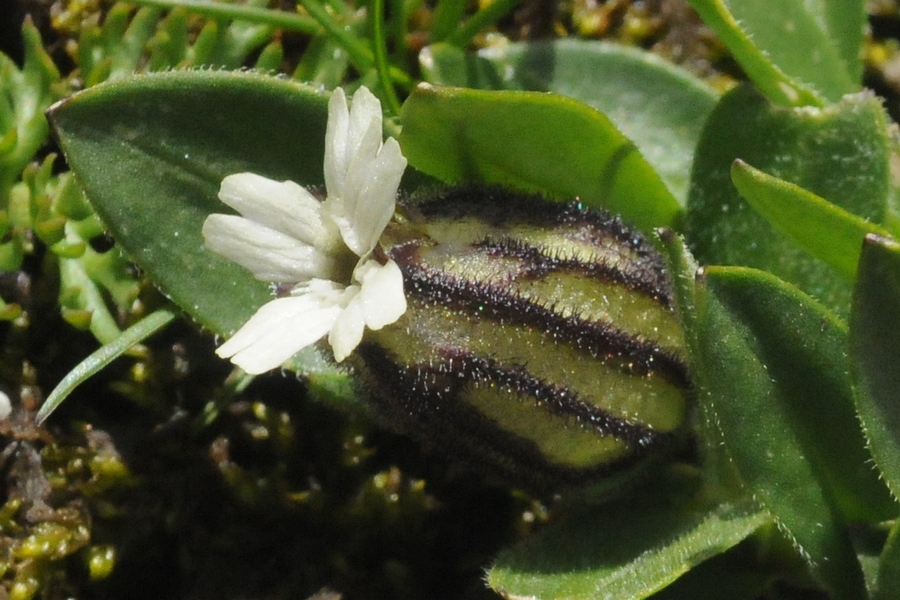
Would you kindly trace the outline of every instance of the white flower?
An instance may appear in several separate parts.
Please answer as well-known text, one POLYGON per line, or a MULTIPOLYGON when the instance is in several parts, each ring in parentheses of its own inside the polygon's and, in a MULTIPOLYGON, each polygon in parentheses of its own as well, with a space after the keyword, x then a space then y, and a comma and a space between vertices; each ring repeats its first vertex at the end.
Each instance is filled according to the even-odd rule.
POLYGON ((243 216, 214 214, 206 219, 202 230, 207 247, 249 269, 258 279, 274 283, 277 289, 290 291, 266 304, 216 352, 250 373, 257 374, 277 367, 305 347, 327 335, 337 361, 343 361, 361 341, 365 327, 376 330, 396 321, 407 310, 400 269, 391 259, 382 265, 372 254, 394 211, 397 191, 406 163, 397 141, 390 137, 382 144, 382 115, 380 103, 364 86, 354 96, 351 110, 341 88, 330 96, 324 167, 327 197, 322 203, 304 188, 290 181, 277 182, 249 172, 227 176, 222 183, 218 198, 243 216))

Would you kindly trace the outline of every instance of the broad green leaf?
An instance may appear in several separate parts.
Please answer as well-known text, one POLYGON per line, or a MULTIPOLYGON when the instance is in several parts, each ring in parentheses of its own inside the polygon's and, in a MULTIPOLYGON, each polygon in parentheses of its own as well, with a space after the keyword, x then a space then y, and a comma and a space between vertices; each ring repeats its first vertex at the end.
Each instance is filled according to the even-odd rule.
POLYGON ((644 598, 663 588, 701 562, 732 547, 771 519, 750 502, 711 504, 686 496, 681 482, 670 478, 659 480, 629 496, 598 508, 594 507, 565 515, 535 536, 501 554, 488 574, 488 584, 506 597, 546 600, 585 600, 598 598, 635 599, 644 598))
MULTIPOLYGON (((706 269, 706 283, 732 316, 753 335, 752 350, 774 382, 779 395, 766 400, 780 402, 778 418, 783 421, 781 427, 791 427, 809 462, 813 463, 821 484, 827 490, 831 501, 849 521, 879 521, 894 516, 896 510, 885 486, 874 469, 856 416, 853 386, 847 360, 848 337, 846 326, 815 301, 772 275, 750 269, 730 267, 711 267, 706 269)), ((742 418, 741 411, 756 408, 727 405, 716 409, 719 415, 726 411, 735 411, 737 422, 742 418)), ((727 403, 714 400, 716 406, 727 403)), ((761 451, 760 443, 756 441, 757 451, 761 451)))
POLYGON ((851 318, 851 354, 858 391, 858 412, 867 436, 872 454, 894 496, 900 498, 900 325, 900 244, 891 239, 869 236, 865 241, 860 262, 851 318))
POLYGON ((552 198, 568 200, 577 198, 588 206, 606 208, 645 230, 658 226, 670 226, 677 220, 681 209, 660 178, 629 140, 623 136, 605 116, 581 103, 558 95, 523 92, 481 91, 420 85, 406 101, 400 114, 403 127, 400 143, 411 165, 445 182, 484 182, 540 192, 552 198))
POLYGON ((291 179, 305 185, 321 185, 326 97, 294 83, 250 74, 201 72, 176 72, 138 77, 89 89, 54 106, 49 115, 61 145, 88 198, 117 241, 162 290, 206 327, 223 334, 236 330, 269 296, 266 283, 255 280, 247 270, 205 249, 200 229, 208 213, 228 211, 216 196, 220 182, 227 174, 250 171, 276 179, 291 179), (209 110, 209 100, 215 97, 217 110, 209 110))
POLYGON ((867 234, 874 233, 884 236, 889 236, 887 231, 844 210, 822 198, 796 185, 766 174, 740 160, 736 160, 731 171, 733 182, 745 200, 777 229, 814 257, 827 263, 848 281, 854 281, 863 240, 867 234))
POLYGON ((754 82, 772 101, 782 105, 821 105, 828 101, 837 102, 843 95, 859 91, 862 72, 861 52, 865 22, 864 2, 860 0, 784 0, 775 8, 769 0, 689 0, 706 24, 714 30, 754 82))
MULTIPOLYGON (((221 180, 228 174, 251 171, 279 180, 290 179, 304 185, 322 185, 327 96, 296 83, 251 73, 194 71, 155 74, 99 85, 55 105, 49 113, 58 140, 87 197, 120 246, 170 298, 202 324, 218 334, 230 334, 271 297, 266 285, 238 265, 205 249, 200 229, 208 213, 229 211, 216 197, 221 180)), ((346 378, 327 364, 321 367, 324 377, 346 378)))
MULTIPOLYGON (((766 270, 797 286, 842 316, 849 314, 850 289, 845 280, 824 263, 813 258, 776 230, 741 197, 731 180, 731 167, 738 158, 769 174, 799 186, 872 223, 879 224, 885 222, 890 188, 891 144, 886 116, 879 100, 868 92, 846 97, 839 103, 824 109, 811 108, 789 109, 773 106, 750 88, 741 86, 725 95, 708 119, 695 156, 687 210, 686 235, 696 258, 702 264, 742 265, 766 270)), ((827 234, 822 231, 809 231, 808 235, 827 234)))
POLYGON ((691 162, 703 125, 717 98, 716 92, 694 76, 651 53, 613 43, 568 39, 549 42, 516 43, 472 53, 444 44, 426 47, 420 54, 420 62, 426 79, 433 83, 471 88, 501 90, 550 91, 581 101, 606 115, 623 134, 634 142, 640 152, 657 172, 675 197, 683 204, 686 200, 691 162))
POLYGON ((693 379, 698 388, 705 479, 727 489, 734 487, 730 465, 738 468, 749 492, 768 509, 802 549, 805 558, 818 564, 818 573, 841 597, 854 598, 863 582, 843 523, 854 517, 881 519, 896 511, 867 461, 851 405, 848 409, 844 331, 817 303, 767 274, 744 269, 712 268, 694 282, 695 265, 676 235, 664 233, 663 242, 673 275, 676 305, 685 330, 693 379), (713 294, 708 281, 728 304, 728 308, 713 294), (844 390, 843 394, 821 388, 830 384, 844 390), (832 455, 846 452, 854 458, 832 455), (834 372, 823 375, 829 364, 834 372))
POLYGON ((846 341, 844 328, 821 306, 769 274, 746 269, 710 268, 703 273, 696 289, 696 361, 703 364, 700 381, 701 399, 721 432, 724 445, 753 497, 776 518, 835 598, 850 600, 865 597, 863 577, 845 525, 850 518, 882 518, 892 508, 877 487, 877 480, 864 460, 864 448, 847 389, 846 362, 842 356, 846 341))

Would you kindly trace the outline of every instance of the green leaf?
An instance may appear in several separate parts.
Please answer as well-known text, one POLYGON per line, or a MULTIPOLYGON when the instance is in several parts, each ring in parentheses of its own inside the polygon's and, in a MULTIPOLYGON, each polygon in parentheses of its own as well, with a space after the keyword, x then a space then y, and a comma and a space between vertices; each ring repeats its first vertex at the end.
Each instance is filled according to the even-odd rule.
POLYGON ((775 11, 770 0, 689 0, 706 24, 714 30, 754 82, 773 102, 784 105, 821 105, 828 101, 837 102, 843 95, 859 91, 862 72, 861 53, 865 23, 864 1, 858 0, 783 0, 775 11))
POLYGON ((800 582, 806 583, 810 578, 805 563, 797 557, 794 549, 778 530, 772 521, 735 547, 698 565, 669 586, 652 596, 652 600, 759 600, 765 598, 783 598, 776 591, 783 581, 800 582))
POLYGON ((327 36, 317 36, 310 41, 301 58, 292 76, 293 79, 321 85, 328 89, 332 89, 339 86, 345 76, 349 62, 348 55, 335 40, 327 36))
MULTIPOLYGON (((886 116, 879 100, 868 92, 846 97, 839 103, 824 109, 787 109, 774 106, 748 87, 740 87, 725 95, 709 117, 695 156, 686 222, 686 235, 700 264, 742 265, 766 270, 797 286, 842 316, 849 312, 850 286, 826 264, 814 259, 775 229, 741 197, 731 180, 731 167, 738 158, 773 176, 797 185, 855 215, 876 224, 885 222, 890 188, 891 144, 886 116)), ((809 235, 825 234, 818 229, 809 235)))
POLYGON ((37 424, 42 423, 72 392, 79 385, 101 370, 116 358, 120 356, 135 345, 141 342, 163 327, 175 318, 175 314, 167 310, 158 310, 138 322, 92 354, 68 373, 47 398, 36 415, 35 420, 37 424))
POLYGON ((59 254, 60 286, 59 302, 64 312, 72 311, 85 317, 87 325, 97 340, 104 344, 110 343, 119 336, 121 332, 101 293, 100 288, 87 272, 86 265, 81 259, 87 249, 83 243, 63 241, 63 247, 58 249, 59 254))
POLYGON ((880 558, 875 590, 872 595, 873 600, 894 600, 900 596, 900 521, 895 521, 880 558))
POLYGON ((773 514, 835 598, 864 598, 863 576, 846 528, 849 519, 875 520, 887 517, 895 510, 868 464, 864 444, 855 417, 844 352, 847 337, 842 325, 817 303, 767 273, 739 268, 708 268, 697 288, 696 361, 704 366, 698 375, 702 401, 721 432, 724 445, 753 497, 773 514))
POLYGON ((736 160, 731 171, 732 179, 739 192, 757 212, 763 216, 779 231, 791 239, 812 256, 827 263, 848 281, 854 281, 863 240, 868 233, 875 233, 885 237, 889 235, 887 231, 842 209, 826 200, 791 183, 764 173, 740 160, 736 160))
POLYGON ((644 598, 663 588, 701 562, 732 547, 770 520, 751 503, 712 504, 686 496, 684 482, 670 477, 659 480, 630 496, 603 506, 569 513, 520 545, 502 553, 488 574, 488 583, 505 597, 570 600, 605 598, 644 598))
POLYGON ((657 172, 675 197, 683 204, 686 200, 690 168, 703 125, 717 98, 716 92, 692 75, 651 53, 612 43, 567 39, 549 42, 517 43, 472 53, 444 44, 429 46, 420 53, 420 63, 427 80, 444 85, 494 90, 550 91, 581 101, 606 115, 623 134, 634 142, 640 152, 657 172))
POLYGON ((622 135, 606 117, 582 103, 557 95, 522 92, 480 91, 420 85, 406 101, 401 112, 402 131, 400 143, 411 165, 446 182, 483 182, 540 192, 557 199, 578 199, 589 206, 606 208, 643 229, 672 225, 679 217, 680 207, 658 176, 629 140, 622 135))
POLYGON ((47 138, 48 128, 43 112, 61 93, 57 88, 60 77, 58 70, 44 48, 40 33, 28 17, 22 27, 25 57, 21 71, 9 57, 0 52, 0 109, 0 138, 3 148, 0 158, 0 208, 4 209, 12 187, 24 169, 47 138))
POLYGON ((677 312, 684 333, 692 382, 698 387, 698 413, 695 417, 695 428, 697 432, 704 479, 713 487, 728 491, 737 496, 743 495, 742 483, 733 463, 725 450, 711 402, 705 400, 705 395, 710 393, 709 387, 702 384, 712 376, 707 370, 703 358, 700 336, 701 328, 699 322, 701 316, 698 303, 702 306, 707 293, 698 289, 697 276, 699 266, 684 244, 684 239, 670 230, 664 229, 659 231, 662 249, 665 254, 673 282, 674 307, 677 312))
MULTIPOLYGON (((779 397, 766 400, 781 402, 779 419, 793 428, 809 462, 813 463, 823 486, 827 489, 831 501, 849 521, 879 521, 893 516, 897 511, 877 473, 872 467, 870 455, 856 417, 853 388, 846 353, 848 338, 846 326, 815 301, 772 275, 751 269, 728 267, 709 267, 705 273, 707 284, 731 315, 753 335, 752 349, 778 390, 779 397)), ((719 414, 726 410, 738 412, 756 409, 736 406, 717 409, 719 414)))
MULTIPOLYGON (((303 185, 322 185, 327 96, 288 80, 247 73, 195 71, 154 74, 97 86, 55 105, 49 113, 58 139, 90 202, 121 247, 169 297, 202 324, 218 334, 231 334, 271 297, 266 284, 232 262, 205 249, 200 227, 208 214, 229 210, 216 198, 220 182, 228 174, 250 171, 278 180, 291 179, 303 185), (210 98, 215 98, 216 110, 210 110, 210 98)), ((318 363, 315 371, 342 380, 347 376, 326 363, 318 363)))
POLYGON ((276 179, 292 179, 304 185, 321 185, 326 98, 297 84, 256 75, 219 72, 176 72, 138 77, 89 89, 54 106, 49 115, 66 156, 92 205, 123 249, 146 270, 147 276, 203 325, 223 335, 235 331, 269 296, 266 283, 256 281, 248 271, 204 248, 200 231, 207 214, 228 210, 217 198, 219 183, 228 174, 251 171, 276 179), (217 97, 217 111, 209 111, 209 97, 217 97))
POLYGON ((432 18, 431 39, 437 41, 441 41, 451 34, 458 26, 465 16, 466 0, 441 0, 436 3, 432 18))
POLYGON ((868 235, 863 248, 855 290, 851 320, 851 354, 858 391, 858 411, 874 458, 894 496, 900 498, 900 386, 900 290, 900 245, 894 240, 868 235))

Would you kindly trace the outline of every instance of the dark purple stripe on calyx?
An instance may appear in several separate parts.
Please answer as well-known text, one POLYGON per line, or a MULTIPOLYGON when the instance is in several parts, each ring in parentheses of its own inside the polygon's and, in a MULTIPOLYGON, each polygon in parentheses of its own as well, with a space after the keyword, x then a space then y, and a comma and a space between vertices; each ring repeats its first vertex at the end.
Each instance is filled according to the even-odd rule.
POLYGON ((437 303, 458 310, 463 310, 478 318, 489 318, 499 322, 518 324, 542 330, 558 343, 565 343, 596 356, 627 358, 636 376, 658 373, 677 386, 684 388, 689 387, 686 369, 679 359, 650 342, 639 339, 607 322, 586 320, 574 315, 562 315, 536 301, 518 296, 508 287, 456 278, 445 272, 425 264, 419 255, 420 243, 410 242, 390 249, 389 255, 399 264, 404 276, 407 293, 424 301, 437 303))

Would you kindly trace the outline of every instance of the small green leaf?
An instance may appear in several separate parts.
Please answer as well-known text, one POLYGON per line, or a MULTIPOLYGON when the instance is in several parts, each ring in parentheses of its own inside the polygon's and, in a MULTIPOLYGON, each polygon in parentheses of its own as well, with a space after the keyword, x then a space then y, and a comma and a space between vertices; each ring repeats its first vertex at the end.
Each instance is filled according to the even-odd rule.
POLYGON ((328 89, 332 89, 339 86, 343 80, 349 64, 349 58, 347 54, 335 40, 328 36, 318 36, 310 41, 299 62, 292 76, 293 79, 321 85, 328 89))
POLYGON ((47 139, 48 127, 43 111, 61 95, 57 87, 60 77, 58 70, 44 48, 40 33, 28 17, 22 27, 25 59, 21 71, 9 57, 0 53, 0 104, 0 136, 3 140, 4 151, 0 153, 0 202, 5 202, 13 185, 39 148, 47 139))
POLYGON ((731 170, 735 160, 740 159, 774 177, 782 179, 829 200, 850 213, 876 224, 885 223, 888 210, 892 145, 887 119, 880 100, 868 93, 847 96, 839 103, 824 109, 788 109, 774 106, 749 87, 739 87, 724 96, 708 119, 695 156, 687 209, 686 236, 697 259, 702 264, 740 265, 766 270, 793 284, 825 304, 841 316, 848 315, 851 290, 846 281, 823 262, 813 258, 774 228, 742 198, 732 183, 731 170))
POLYGON ((57 216, 36 223, 34 227, 34 231, 42 241, 48 245, 54 245, 65 237, 65 226, 67 222, 66 218, 61 216, 57 216))
POLYGON ((254 68, 259 71, 276 73, 280 69, 284 54, 282 46, 280 42, 276 41, 267 45, 262 51, 256 61, 254 68))
POLYGON ((866 238, 861 257, 852 310, 850 343, 854 374, 858 389, 858 411, 875 460, 894 496, 900 499, 900 326, 900 244, 893 240, 872 235, 866 238))
POLYGON ((0 271, 17 271, 21 266, 24 255, 24 251, 21 242, 15 239, 0 245, 0 271))
POLYGON ((860 0, 783 0, 774 11, 770 0, 689 0, 706 24, 714 30, 754 82, 772 101, 782 105, 822 105, 826 101, 837 102, 843 95, 859 91, 862 72, 861 53, 865 20, 864 2, 860 0))
POLYGON ((690 168, 703 125, 717 98, 716 92, 692 75, 651 53, 612 43, 569 39, 548 42, 516 43, 472 53, 444 44, 426 47, 420 54, 420 63, 427 79, 433 83, 480 89, 536 91, 550 91, 581 101, 606 115, 623 134, 633 141, 641 153, 662 178, 673 195, 684 205, 686 199, 690 168))
POLYGON ((644 598, 663 588, 701 562, 732 547, 769 521, 769 516, 750 503, 709 504, 685 496, 684 482, 675 480, 671 476, 654 482, 652 486, 618 501, 565 515, 535 536, 501 554, 488 574, 488 583, 505 597, 532 598, 543 600, 585 600, 597 598, 644 598))
POLYGON ((733 165, 731 172, 733 182, 743 197, 780 232, 788 237, 814 257, 827 263, 848 281, 854 280, 864 237, 871 232, 888 237, 887 231, 842 209, 822 198, 794 184, 766 174, 738 159, 733 165))
POLYGON ((58 245, 60 257, 59 265, 60 273, 60 302, 68 321, 77 327, 83 320, 85 315, 90 315, 89 327, 94 336, 103 344, 109 343, 119 336, 121 332, 114 318, 106 304, 99 288, 86 272, 85 264, 78 258, 85 253, 84 243, 65 240, 58 245))
POLYGON ((670 226, 678 219, 680 208, 677 201, 631 142, 621 134, 605 116, 581 103, 557 95, 522 92, 481 91, 420 85, 406 101, 401 112, 402 132, 399 141, 412 166, 446 182, 486 182, 539 192, 558 199, 578 198, 588 206, 606 208, 645 230, 658 226, 670 226))

